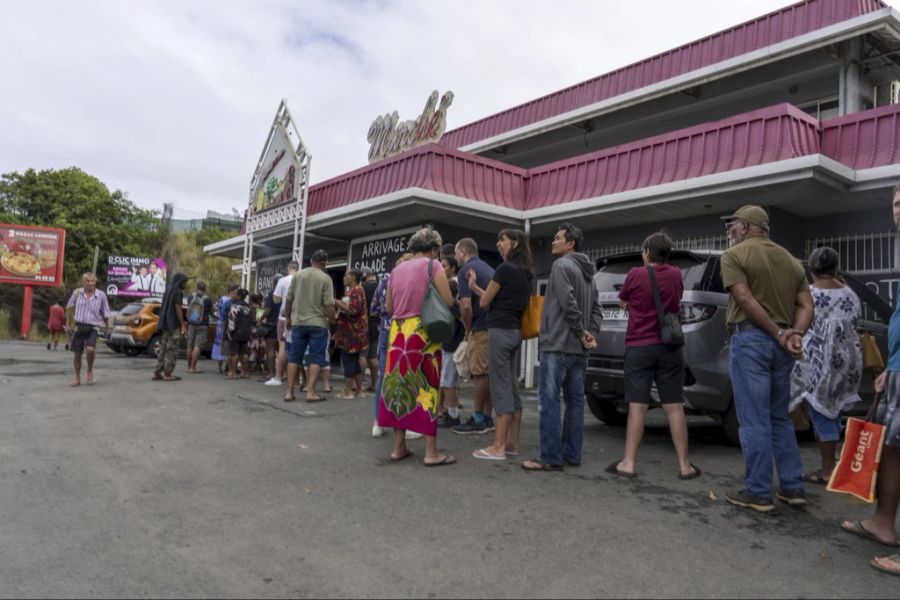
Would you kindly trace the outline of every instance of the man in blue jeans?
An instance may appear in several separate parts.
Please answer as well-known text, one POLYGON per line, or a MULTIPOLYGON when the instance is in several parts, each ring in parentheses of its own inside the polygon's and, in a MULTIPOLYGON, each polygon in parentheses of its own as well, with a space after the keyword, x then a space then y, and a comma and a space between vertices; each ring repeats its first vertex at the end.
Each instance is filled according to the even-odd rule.
POLYGON ((584 421, 584 379, 588 350, 596 348, 601 322, 601 310, 592 281, 595 270, 589 258, 578 251, 584 242, 581 230, 569 223, 561 225, 553 240, 551 250, 557 258, 552 267, 545 295, 539 337, 540 359, 539 386, 540 436, 540 457, 522 463, 522 468, 528 471, 561 471, 564 463, 570 466, 580 466, 584 421), (560 390, 562 390, 566 405, 564 421, 561 428, 560 390))
POLYGON ((793 424, 788 415, 790 396, 790 376, 796 358, 802 357, 802 337, 813 319, 813 302, 805 272, 801 264, 786 250, 769 239, 769 216, 760 206, 749 205, 724 218, 730 247, 721 257, 722 281, 731 294, 726 314, 726 321, 731 338, 730 371, 734 402, 740 426, 739 432, 746 470, 744 490, 726 494, 725 499, 732 504, 760 512, 769 512, 775 509, 773 494, 790 506, 806 505, 802 464, 793 424), (779 475, 780 489, 773 490, 773 464, 779 475))

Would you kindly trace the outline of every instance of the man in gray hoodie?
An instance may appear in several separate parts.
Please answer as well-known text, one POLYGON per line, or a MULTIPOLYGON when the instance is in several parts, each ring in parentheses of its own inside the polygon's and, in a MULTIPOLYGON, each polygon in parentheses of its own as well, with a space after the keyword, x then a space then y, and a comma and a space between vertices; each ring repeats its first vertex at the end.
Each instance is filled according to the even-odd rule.
POLYGON ((545 295, 539 336, 540 358, 539 391, 540 433, 541 457, 522 463, 522 468, 531 471, 561 471, 564 463, 571 466, 580 466, 584 421, 584 380, 588 351, 596 347, 601 323, 601 310, 592 280, 595 270, 589 258, 579 251, 584 240, 580 229, 569 223, 563 223, 552 241, 552 252, 557 258, 552 267, 545 295), (560 389, 565 397, 566 406, 564 424, 560 426, 560 389))

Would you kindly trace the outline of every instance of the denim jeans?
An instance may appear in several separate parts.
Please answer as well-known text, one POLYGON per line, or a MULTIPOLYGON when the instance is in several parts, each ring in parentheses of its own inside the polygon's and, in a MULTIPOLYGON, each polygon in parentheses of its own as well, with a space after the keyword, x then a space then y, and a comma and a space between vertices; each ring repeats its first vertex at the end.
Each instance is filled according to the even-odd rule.
POLYGON ((377 359, 378 357, 378 374, 375 388, 373 405, 374 415, 377 422, 379 405, 384 373, 386 366, 389 331, 379 330, 377 359))
POLYGON ((740 424, 739 434, 746 468, 745 487, 750 495, 768 498, 773 496, 773 463, 777 470, 782 490, 795 491, 804 489, 802 464, 793 424, 789 416, 790 376, 795 362, 777 341, 760 329, 751 329, 734 334, 731 338, 730 373, 738 419, 740 424))
POLYGON ((582 354, 570 354, 555 352, 540 352, 539 389, 540 435, 540 459, 543 464, 560 465, 564 461, 580 465, 584 425, 584 408, 585 402, 584 381, 586 365, 586 357, 582 354), (561 421, 560 389, 566 402, 565 416, 561 421))

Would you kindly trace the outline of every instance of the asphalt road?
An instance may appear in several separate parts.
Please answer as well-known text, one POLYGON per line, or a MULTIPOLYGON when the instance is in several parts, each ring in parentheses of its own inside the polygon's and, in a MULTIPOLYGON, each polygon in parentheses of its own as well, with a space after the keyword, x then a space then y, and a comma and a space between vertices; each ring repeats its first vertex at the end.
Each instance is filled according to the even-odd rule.
MULTIPOLYGON (((69 388, 71 354, 24 342, 2 342, 0 356, 0 597, 647 597, 900 597, 898 580, 871 570, 867 560, 888 550, 839 531, 840 518, 866 516, 869 508, 818 488, 809 490, 811 505, 806 511, 780 507, 775 516, 746 513, 723 502, 723 493, 741 486, 742 462, 738 449, 725 446, 716 427, 699 425, 691 429, 692 459, 705 473, 699 480, 680 482, 666 429, 650 426, 641 454, 637 481, 618 481, 602 469, 622 451, 624 432, 586 416, 584 466, 561 473, 525 473, 516 461, 486 464, 470 456, 488 440, 442 433, 438 444, 461 459, 458 465, 433 469, 422 468, 423 441, 410 442, 417 460, 389 463, 390 440, 371 438, 371 402, 332 399, 322 404, 282 403, 279 391, 251 381, 224 382, 211 362, 200 363, 205 372, 174 383, 150 382, 153 361, 100 352, 96 385, 69 388)), ((537 453, 536 404, 527 401, 523 435, 523 458, 537 453)), ((801 447, 807 466, 815 465, 816 447, 808 442, 801 447)))

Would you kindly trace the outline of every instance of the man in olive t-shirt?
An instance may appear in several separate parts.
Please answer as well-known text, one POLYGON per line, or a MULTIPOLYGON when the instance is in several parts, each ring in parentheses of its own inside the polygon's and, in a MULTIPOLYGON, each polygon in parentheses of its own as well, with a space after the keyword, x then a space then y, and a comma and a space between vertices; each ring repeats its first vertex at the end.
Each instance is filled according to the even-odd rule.
POLYGON ((760 206, 747 205, 725 218, 730 247, 721 257, 721 272, 724 285, 731 294, 725 319, 731 336, 730 371, 734 405, 740 426, 739 432, 746 468, 745 489, 726 495, 726 500, 738 506, 764 512, 774 511, 773 492, 773 462, 778 472, 780 487, 774 494, 792 507, 806 504, 801 460, 793 425, 788 415, 790 396, 790 375, 796 359, 802 356, 802 336, 811 323, 813 315, 812 297, 803 267, 789 252, 769 239, 769 216, 760 206))
POLYGON ((329 323, 334 322, 335 316, 333 286, 331 279, 325 271, 328 255, 324 250, 317 250, 312 254, 311 265, 294 275, 285 298, 286 329, 291 331, 291 348, 288 359, 288 376, 287 389, 283 401, 294 401, 294 388, 297 382, 301 363, 308 347, 310 358, 306 402, 326 400, 325 396, 318 395, 315 388, 320 369, 328 366, 327 348, 329 329, 329 323))

